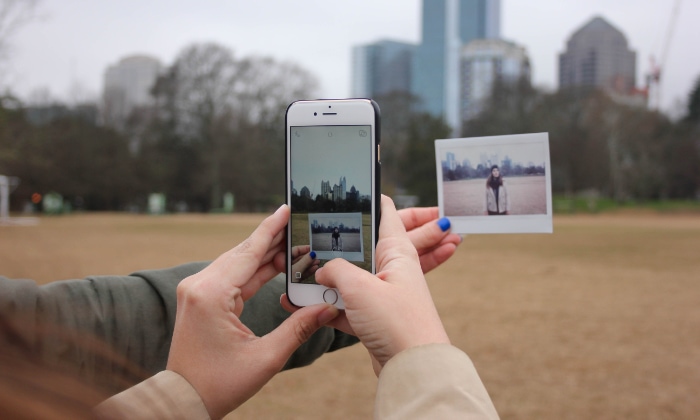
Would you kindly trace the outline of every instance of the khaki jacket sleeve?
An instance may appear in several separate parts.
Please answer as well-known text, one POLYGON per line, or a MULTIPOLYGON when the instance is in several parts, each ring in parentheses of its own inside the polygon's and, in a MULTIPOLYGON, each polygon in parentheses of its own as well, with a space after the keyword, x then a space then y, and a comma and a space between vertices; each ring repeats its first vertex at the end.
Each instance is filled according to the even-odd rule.
POLYGON ((195 389, 180 375, 174 372, 166 370, 108 399, 96 407, 94 413, 98 419, 186 419, 190 420, 209 419, 207 410, 195 389))
POLYGON ((383 368, 379 377, 375 408, 375 419, 425 419, 429 418, 442 419, 462 418, 467 419, 499 419, 494 406, 469 357, 456 347, 446 344, 431 344, 408 349, 394 356, 383 368))

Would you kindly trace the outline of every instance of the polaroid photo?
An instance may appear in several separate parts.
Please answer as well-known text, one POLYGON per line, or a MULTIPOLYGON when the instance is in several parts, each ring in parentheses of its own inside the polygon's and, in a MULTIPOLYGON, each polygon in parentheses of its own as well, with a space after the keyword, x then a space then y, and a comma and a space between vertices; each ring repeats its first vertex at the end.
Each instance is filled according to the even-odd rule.
POLYGON ((335 258, 342 258, 350 261, 365 262, 363 245, 362 224, 362 212, 354 213, 308 213, 309 234, 311 249, 315 251, 318 259, 327 260, 335 258))
POLYGON ((439 139, 435 141, 439 211, 441 217, 446 216, 452 221, 452 232, 465 234, 478 233, 553 233, 552 218, 551 173, 548 133, 527 134, 451 139, 439 139))

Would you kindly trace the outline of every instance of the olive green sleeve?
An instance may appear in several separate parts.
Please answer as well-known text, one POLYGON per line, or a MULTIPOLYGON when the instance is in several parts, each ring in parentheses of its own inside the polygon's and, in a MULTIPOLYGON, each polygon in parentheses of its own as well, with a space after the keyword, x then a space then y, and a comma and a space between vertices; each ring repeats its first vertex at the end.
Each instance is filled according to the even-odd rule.
MULTIPOLYGON (((113 392, 119 391, 165 369, 176 315, 176 288, 179 281, 205 268, 208 262, 197 262, 159 270, 140 271, 128 276, 93 276, 85 279, 59 281, 40 286, 30 280, 12 280, 0 276, 0 316, 9 323, 31 350, 39 354, 47 363, 68 368, 89 382, 103 386, 113 392)), ((241 320, 258 335, 265 335, 290 315, 280 306, 279 298, 286 288, 283 276, 278 276, 265 285, 253 298, 246 302, 241 320)), ((293 354, 284 369, 308 365, 325 353, 356 343, 356 338, 330 328, 323 328, 293 354)))

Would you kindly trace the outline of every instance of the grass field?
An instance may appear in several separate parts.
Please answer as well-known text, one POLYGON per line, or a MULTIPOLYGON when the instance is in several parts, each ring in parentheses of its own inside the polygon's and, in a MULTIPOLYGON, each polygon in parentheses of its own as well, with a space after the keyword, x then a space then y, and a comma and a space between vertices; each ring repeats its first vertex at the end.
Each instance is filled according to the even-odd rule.
MULTIPOLYGON (((503 419, 692 419, 700 413, 700 279, 700 216, 618 212, 614 214, 575 216, 555 216, 553 235, 468 235, 453 258, 428 276, 430 287, 453 343, 470 354, 503 419)), ((263 219, 261 215, 169 216, 158 217, 106 214, 89 214, 44 218, 34 227, 0 227, 0 273, 6 276, 32 278, 40 282, 98 274, 124 274, 141 269, 163 267, 193 260, 210 259, 242 240, 263 219)), ((375 381, 366 353, 360 345, 325 356, 312 366, 279 374, 261 392, 229 417, 237 419, 282 418, 288 419, 371 418, 375 381)))

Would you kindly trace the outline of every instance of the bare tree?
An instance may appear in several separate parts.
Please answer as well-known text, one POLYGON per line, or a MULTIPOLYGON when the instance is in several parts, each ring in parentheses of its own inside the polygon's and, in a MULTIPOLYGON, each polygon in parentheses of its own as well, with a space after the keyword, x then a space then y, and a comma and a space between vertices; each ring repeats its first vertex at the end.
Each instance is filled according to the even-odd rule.
POLYGON ((262 181, 273 177, 261 174, 272 166, 283 172, 283 143, 284 111, 291 100, 308 98, 315 93, 317 86, 316 79, 297 65, 264 57, 253 57, 238 59, 230 49, 213 43, 191 45, 182 50, 173 64, 156 83, 154 90, 159 124, 185 143, 197 148, 200 153, 202 167, 191 176, 194 187, 209 192, 209 208, 221 207, 221 197, 226 189, 235 189, 238 203, 247 203, 250 207, 263 194, 274 194, 262 181), (259 158, 269 163, 261 167, 259 158))
POLYGON ((248 57, 240 62, 241 76, 243 81, 240 93, 240 110, 248 121, 258 124, 266 125, 282 123, 279 119, 290 102, 296 99, 310 99, 318 90, 318 83, 316 78, 296 64, 289 62, 278 62, 270 57, 256 57, 248 57))

